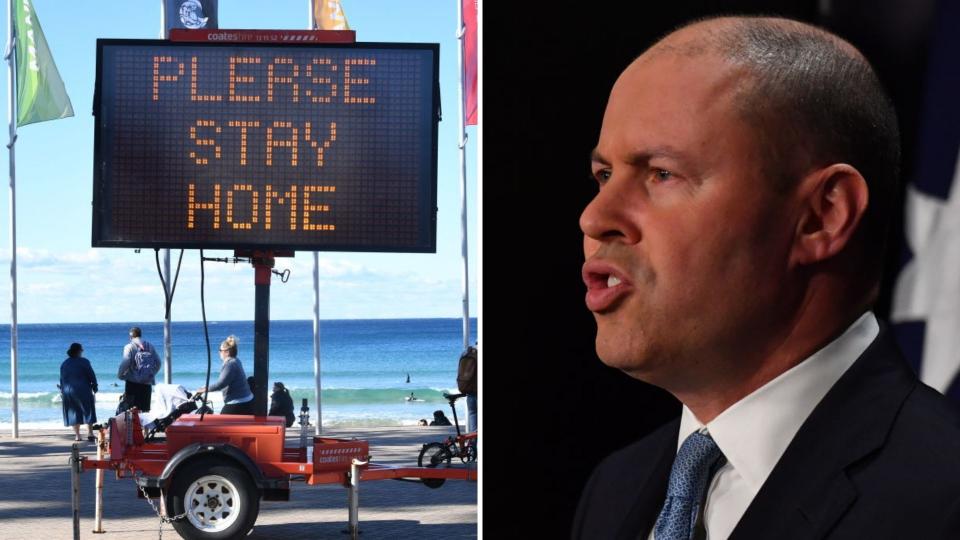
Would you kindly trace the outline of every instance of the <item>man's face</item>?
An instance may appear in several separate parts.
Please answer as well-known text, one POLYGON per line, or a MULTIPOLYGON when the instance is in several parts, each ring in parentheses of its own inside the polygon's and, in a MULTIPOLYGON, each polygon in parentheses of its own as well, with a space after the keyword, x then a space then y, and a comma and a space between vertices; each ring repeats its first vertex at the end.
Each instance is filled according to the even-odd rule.
POLYGON ((779 289, 785 275, 797 208, 789 194, 776 194, 773 180, 764 176, 757 136, 740 118, 732 103, 735 86, 744 82, 744 75, 714 55, 680 56, 670 52, 646 53, 623 73, 612 90, 591 167, 600 189, 580 218, 584 235, 586 302, 598 324, 596 348, 601 360, 638 378, 672 390, 729 374, 732 359, 758 357, 769 344, 770 326, 776 320, 779 289))

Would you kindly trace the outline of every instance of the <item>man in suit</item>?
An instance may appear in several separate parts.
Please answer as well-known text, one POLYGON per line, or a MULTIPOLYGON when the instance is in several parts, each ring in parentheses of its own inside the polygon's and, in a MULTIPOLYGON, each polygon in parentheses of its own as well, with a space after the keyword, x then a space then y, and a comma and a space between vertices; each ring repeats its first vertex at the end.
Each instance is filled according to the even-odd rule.
POLYGON ((852 45, 820 29, 785 19, 729 17, 695 22, 664 37, 626 68, 611 91, 591 167, 599 189, 579 220, 584 234, 586 302, 597 323, 596 349, 604 363, 669 391, 683 403, 682 417, 605 459, 584 489, 574 524, 573 538, 710 538, 960 538, 960 418, 942 396, 918 381, 870 309, 878 294, 885 238, 898 190, 899 138, 895 113, 870 65, 852 45))

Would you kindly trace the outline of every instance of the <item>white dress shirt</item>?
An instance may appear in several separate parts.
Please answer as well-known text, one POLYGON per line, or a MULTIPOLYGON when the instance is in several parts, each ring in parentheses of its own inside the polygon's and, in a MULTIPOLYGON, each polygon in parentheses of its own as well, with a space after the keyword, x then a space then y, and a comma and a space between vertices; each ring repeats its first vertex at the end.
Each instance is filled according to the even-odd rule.
MULTIPOLYGON (((704 525, 708 540, 725 540, 731 533, 804 422, 824 396, 878 335, 879 325, 873 313, 867 311, 839 337, 796 366, 782 374, 728 408, 706 425, 700 423, 685 405, 682 410, 677 449, 692 432, 703 430, 710 434, 726 458, 726 462, 715 474, 708 489, 704 513, 704 525)), ((654 532, 650 531, 649 539, 654 540, 654 532)))

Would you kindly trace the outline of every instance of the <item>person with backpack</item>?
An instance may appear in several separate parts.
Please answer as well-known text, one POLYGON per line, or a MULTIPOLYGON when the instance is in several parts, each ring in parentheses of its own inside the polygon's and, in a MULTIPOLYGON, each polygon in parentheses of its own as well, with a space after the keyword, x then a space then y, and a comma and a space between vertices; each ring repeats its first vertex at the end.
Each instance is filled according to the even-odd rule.
POLYGON ((155 383, 155 376, 160 368, 160 361, 154 346, 142 338, 142 333, 140 327, 132 327, 129 331, 130 342, 124 346, 121 362, 118 371, 118 378, 125 381, 124 395, 117 412, 121 412, 132 407, 136 407, 143 412, 150 411, 150 406, 152 394, 152 387, 155 383))
POLYGON ((459 391, 467 396, 467 422, 468 432, 473 432, 477 430, 478 422, 477 381, 477 373, 478 351, 476 347, 468 347, 459 359, 457 381, 459 391))

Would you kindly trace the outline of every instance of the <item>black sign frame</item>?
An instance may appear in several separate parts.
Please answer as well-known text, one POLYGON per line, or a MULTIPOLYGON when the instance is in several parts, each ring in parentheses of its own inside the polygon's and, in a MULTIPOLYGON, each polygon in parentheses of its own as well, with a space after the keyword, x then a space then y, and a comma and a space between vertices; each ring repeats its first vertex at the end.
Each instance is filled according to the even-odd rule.
MULTIPOLYGON (((439 59, 439 45, 434 43, 378 43, 374 42, 317 44, 313 43, 267 43, 175 42, 164 40, 98 39, 96 77, 93 112, 95 118, 92 247, 152 248, 179 248, 277 250, 300 251, 377 252, 436 253, 438 150, 438 124, 440 120, 439 59), (394 243, 379 244, 373 241, 361 243, 331 243, 326 241, 304 242, 281 242, 258 239, 246 241, 211 239, 194 241, 168 240, 140 236, 131 237, 125 229, 118 234, 110 224, 110 203, 107 191, 113 182, 121 183, 125 180, 114 177, 104 146, 112 135, 107 133, 112 127, 105 125, 103 110, 105 92, 103 72, 105 47, 124 47, 129 46, 157 47, 157 53, 187 49, 223 48, 247 51, 251 49, 274 50, 278 49, 291 50, 304 49, 327 50, 331 49, 372 52, 379 50, 408 50, 432 52, 432 94, 430 98, 429 147, 420 159, 429 159, 428 172, 418 174, 415 186, 419 211, 415 215, 417 241, 400 244, 394 243)), ((300 231, 299 236, 306 236, 306 231, 300 231)))

